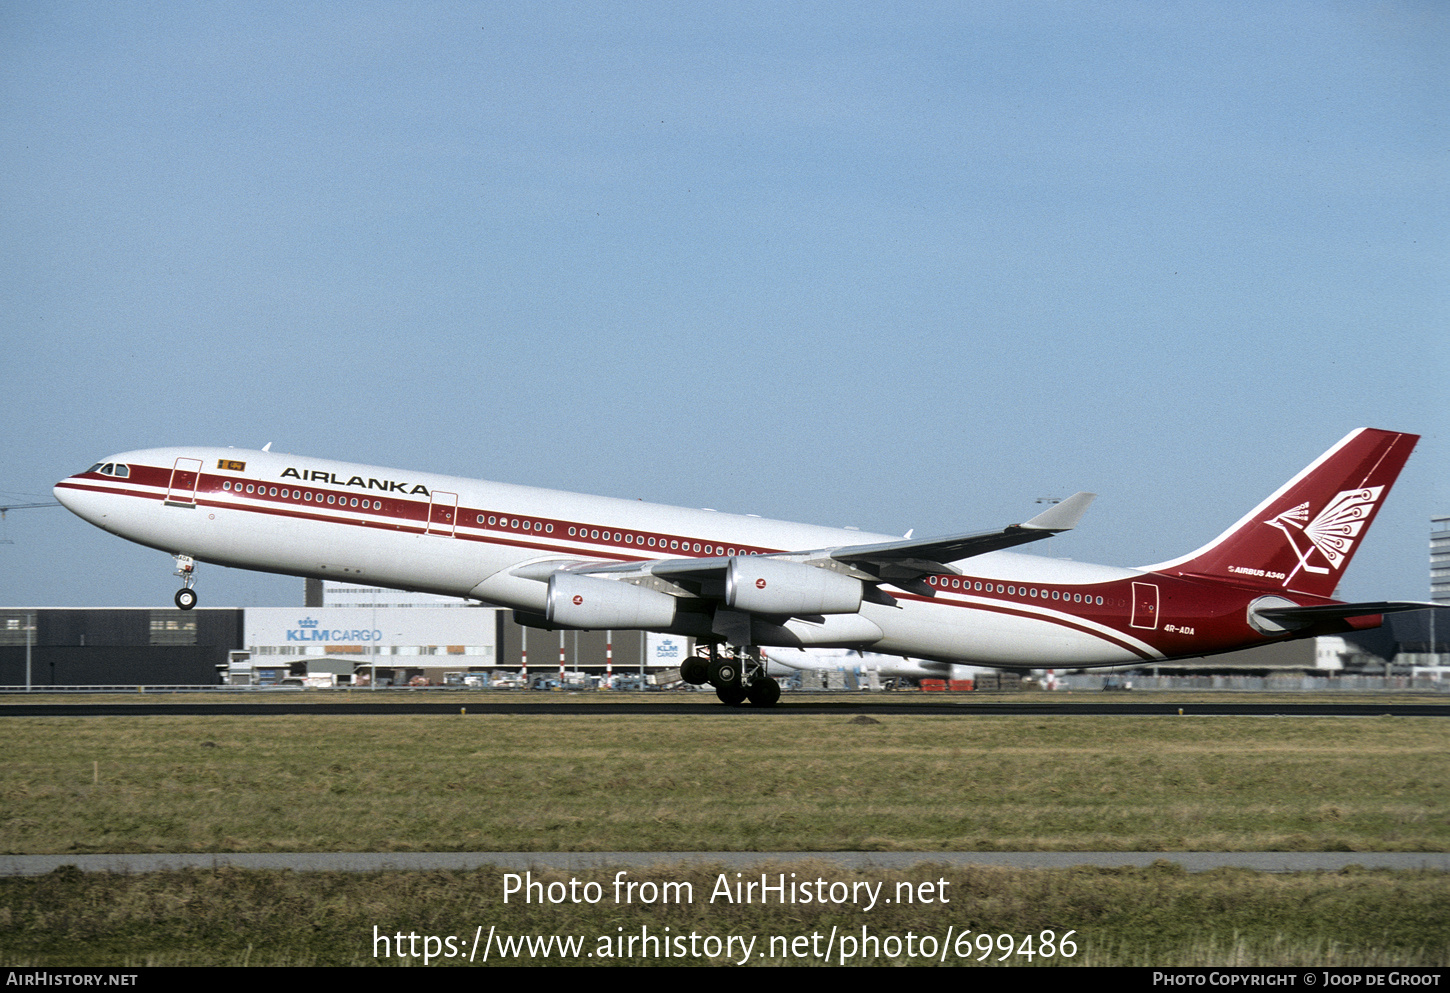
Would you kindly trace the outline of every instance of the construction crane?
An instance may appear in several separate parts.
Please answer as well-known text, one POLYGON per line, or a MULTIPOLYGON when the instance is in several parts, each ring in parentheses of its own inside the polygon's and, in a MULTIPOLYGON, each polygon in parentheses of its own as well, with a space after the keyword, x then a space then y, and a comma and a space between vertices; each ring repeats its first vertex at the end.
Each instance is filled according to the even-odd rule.
POLYGON ((52 500, 49 502, 0 505, 0 544, 14 544, 8 537, 8 525, 6 516, 8 511, 18 509, 32 509, 48 507, 58 507, 62 505, 52 500))

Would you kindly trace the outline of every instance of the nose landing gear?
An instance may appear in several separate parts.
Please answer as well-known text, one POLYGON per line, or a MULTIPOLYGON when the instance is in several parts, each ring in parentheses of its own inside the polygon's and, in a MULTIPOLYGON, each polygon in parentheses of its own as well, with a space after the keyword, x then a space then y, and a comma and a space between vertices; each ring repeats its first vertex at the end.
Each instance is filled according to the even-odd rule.
POLYGON ((175 595, 174 600, 177 607, 182 610, 192 610, 198 602, 198 596, 193 588, 195 568, 195 563, 192 557, 178 553, 175 557, 178 569, 173 574, 182 578, 183 586, 175 595))

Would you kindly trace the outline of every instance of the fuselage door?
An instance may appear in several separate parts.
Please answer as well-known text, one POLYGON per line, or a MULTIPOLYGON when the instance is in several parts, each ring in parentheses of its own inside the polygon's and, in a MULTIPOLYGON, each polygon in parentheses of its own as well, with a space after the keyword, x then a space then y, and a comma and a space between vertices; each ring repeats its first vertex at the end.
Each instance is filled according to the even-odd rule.
POLYGON ((1158 623, 1159 589, 1156 584, 1133 582, 1132 586, 1133 592, 1133 605, 1130 626, 1135 628, 1156 629, 1158 623))
POLYGON ((448 536, 453 536, 456 522, 458 494, 434 490, 431 496, 427 533, 448 536))
POLYGON ((186 458, 176 458, 170 478, 165 503, 169 505, 194 507, 196 502, 196 493, 201 473, 202 462, 196 459, 186 458))

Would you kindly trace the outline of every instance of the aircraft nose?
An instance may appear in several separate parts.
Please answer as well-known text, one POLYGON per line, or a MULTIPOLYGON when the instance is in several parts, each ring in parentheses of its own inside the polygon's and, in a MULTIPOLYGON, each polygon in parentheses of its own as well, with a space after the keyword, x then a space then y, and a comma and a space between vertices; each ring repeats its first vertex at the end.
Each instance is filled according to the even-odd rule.
POLYGON ((68 510, 90 523, 101 525, 105 515, 99 505, 98 495, 76 487, 67 485, 68 480, 63 480, 55 485, 52 492, 57 501, 68 510))

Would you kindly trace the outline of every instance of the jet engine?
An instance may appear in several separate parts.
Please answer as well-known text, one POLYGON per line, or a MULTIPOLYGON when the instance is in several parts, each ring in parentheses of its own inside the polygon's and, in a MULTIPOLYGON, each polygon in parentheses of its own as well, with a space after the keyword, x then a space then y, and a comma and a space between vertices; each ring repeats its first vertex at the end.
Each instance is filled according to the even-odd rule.
POLYGON ((671 627, 675 617, 676 602, 674 597, 625 582, 599 579, 565 572, 556 572, 549 579, 547 596, 546 617, 551 624, 567 627, 590 629, 658 629, 671 627))
POLYGON ((853 613, 859 610, 863 594, 862 581, 828 569, 768 557, 747 556, 731 558, 726 575, 726 602, 732 609, 766 615, 804 615, 853 613))

